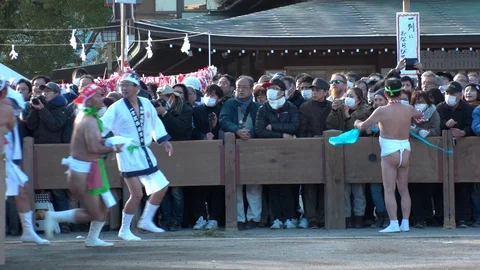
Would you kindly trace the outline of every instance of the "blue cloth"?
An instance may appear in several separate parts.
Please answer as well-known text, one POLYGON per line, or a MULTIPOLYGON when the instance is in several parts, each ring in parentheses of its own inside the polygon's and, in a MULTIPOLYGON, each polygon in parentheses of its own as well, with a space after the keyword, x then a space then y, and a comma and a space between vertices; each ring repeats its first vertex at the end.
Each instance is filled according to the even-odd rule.
POLYGON ((359 137, 360 133, 360 130, 358 129, 352 129, 352 130, 345 132, 337 136, 329 138, 329 143, 335 146, 339 145, 352 144, 356 142, 359 137))
POLYGON ((383 185, 381 184, 372 184, 374 183, 370 184, 370 189, 372 200, 373 202, 377 213, 382 212, 386 212, 386 208, 383 195, 383 185))
POLYGON ((472 114, 472 129, 475 134, 475 135, 480 136, 480 106, 477 106, 474 110, 472 114))
POLYGON ((427 145, 434 148, 438 149, 447 153, 448 154, 453 154, 454 152, 455 151, 451 150, 444 149, 434 144, 433 144, 424 138, 412 131, 410 131, 410 135, 416 138, 427 145))

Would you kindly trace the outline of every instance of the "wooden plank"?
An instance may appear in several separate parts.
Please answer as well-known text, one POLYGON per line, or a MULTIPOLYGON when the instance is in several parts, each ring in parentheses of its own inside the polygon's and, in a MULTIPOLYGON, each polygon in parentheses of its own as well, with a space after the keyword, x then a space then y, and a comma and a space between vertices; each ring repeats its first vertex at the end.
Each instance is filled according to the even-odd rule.
POLYGON ((221 185, 221 179, 220 174, 221 168, 220 155, 222 140, 214 140, 212 141, 202 140, 200 141, 192 141, 172 142, 174 149, 173 155, 169 158, 162 145, 151 144, 151 149, 155 155, 158 161, 159 167, 170 182, 170 186, 200 186, 221 185))
POLYGON ((237 144, 240 152, 240 169, 241 173, 240 180, 240 184, 290 184, 295 183, 300 184, 321 183, 325 183, 324 172, 324 165, 322 161, 322 155, 324 151, 324 145, 323 138, 298 138, 294 139, 257 139, 245 141, 237 140, 237 144))
POLYGON ((465 137, 463 138, 457 139, 457 144, 455 148, 454 160, 455 160, 454 166, 455 174, 455 183, 465 183, 480 182, 480 137, 465 137))
POLYGON ((2 142, 0 145, 0 179, 4 179, 0 181, 0 192, 4 197, 0 199, 0 265, 5 265, 5 234, 6 214, 6 204, 5 206, 6 198, 6 181, 5 183, 6 176, 5 157, 4 150, 4 146, 2 142))
MULTIPOLYGON (((345 156, 345 179, 346 183, 382 183, 381 165, 380 146, 379 148, 378 138, 369 137, 367 138, 359 138, 355 144, 344 146, 345 156), (372 154, 376 154, 376 161, 370 161, 368 157, 372 154)), ((410 157, 409 183, 439 183, 438 164, 438 150, 427 145, 415 139, 411 139, 412 154, 410 157)), ((432 137, 427 139, 434 144, 439 145, 442 143, 441 137, 432 137)))
MULTIPOLYGON (((24 173, 28 176, 29 182, 27 183, 28 187, 29 196, 30 202, 30 208, 34 213, 35 205, 35 190, 36 180, 34 168, 34 139, 31 137, 27 137, 23 139, 22 160, 22 169, 24 173)), ((35 220, 34 217, 32 222, 35 220)))
MULTIPOLYGON (((443 190, 444 212, 444 228, 456 228, 455 211, 455 201, 454 172, 453 155, 444 153, 443 156, 443 190)), ((453 145, 451 131, 444 130, 442 133, 442 147, 445 149, 452 149, 453 145)), ((457 151, 457 149, 454 150, 457 151)))
POLYGON ((342 133, 336 130, 324 131, 325 156, 326 162, 325 169, 326 173, 325 194, 325 229, 345 229, 346 226, 345 221, 345 207, 344 192, 345 178, 344 171, 345 173, 344 162, 344 146, 334 146, 328 143, 328 139, 333 136, 337 136, 342 133))
POLYGON ((225 166, 224 171, 225 196, 226 224, 226 230, 233 230, 237 229, 237 210, 236 206, 237 202, 237 194, 236 171, 236 146, 235 135, 232 133, 226 133, 224 141, 224 162, 225 166))

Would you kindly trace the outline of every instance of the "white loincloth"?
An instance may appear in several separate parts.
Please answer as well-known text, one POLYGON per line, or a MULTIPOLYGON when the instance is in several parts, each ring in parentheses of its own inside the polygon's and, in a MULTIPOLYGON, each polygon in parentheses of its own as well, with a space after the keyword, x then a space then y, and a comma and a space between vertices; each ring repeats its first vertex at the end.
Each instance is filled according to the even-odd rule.
POLYGON ((379 137, 379 142, 381 150, 381 157, 387 156, 391 154, 396 152, 400 152, 400 161, 398 167, 400 167, 402 163, 403 156, 403 152, 406 151, 411 151, 411 149, 410 144, 408 139, 402 140, 386 139, 388 138, 379 137))
POLYGON ((89 162, 77 160, 70 156, 67 158, 63 158, 61 162, 62 164, 69 167, 69 171, 68 169, 67 173, 71 170, 81 173, 89 173, 91 169, 91 162, 89 162))

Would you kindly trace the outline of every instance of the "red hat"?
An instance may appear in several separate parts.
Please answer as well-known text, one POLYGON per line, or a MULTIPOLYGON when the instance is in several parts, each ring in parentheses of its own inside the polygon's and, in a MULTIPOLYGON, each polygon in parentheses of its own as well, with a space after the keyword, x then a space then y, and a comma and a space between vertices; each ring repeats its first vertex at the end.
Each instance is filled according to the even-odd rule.
POLYGON ((78 105, 85 105, 85 104, 89 98, 96 94, 100 88, 99 86, 93 83, 91 83, 85 87, 77 98, 73 100, 74 103, 78 105))

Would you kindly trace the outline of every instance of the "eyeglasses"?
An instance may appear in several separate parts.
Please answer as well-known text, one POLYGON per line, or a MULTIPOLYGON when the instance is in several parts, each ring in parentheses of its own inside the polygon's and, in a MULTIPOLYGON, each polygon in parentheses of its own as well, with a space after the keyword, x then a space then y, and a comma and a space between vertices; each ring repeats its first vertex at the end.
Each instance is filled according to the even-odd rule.
POLYGON ((341 83, 346 83, 344 81, 340 80, 332 80, 331 79, 330 84, 337 84, 337 85, 341 83))

